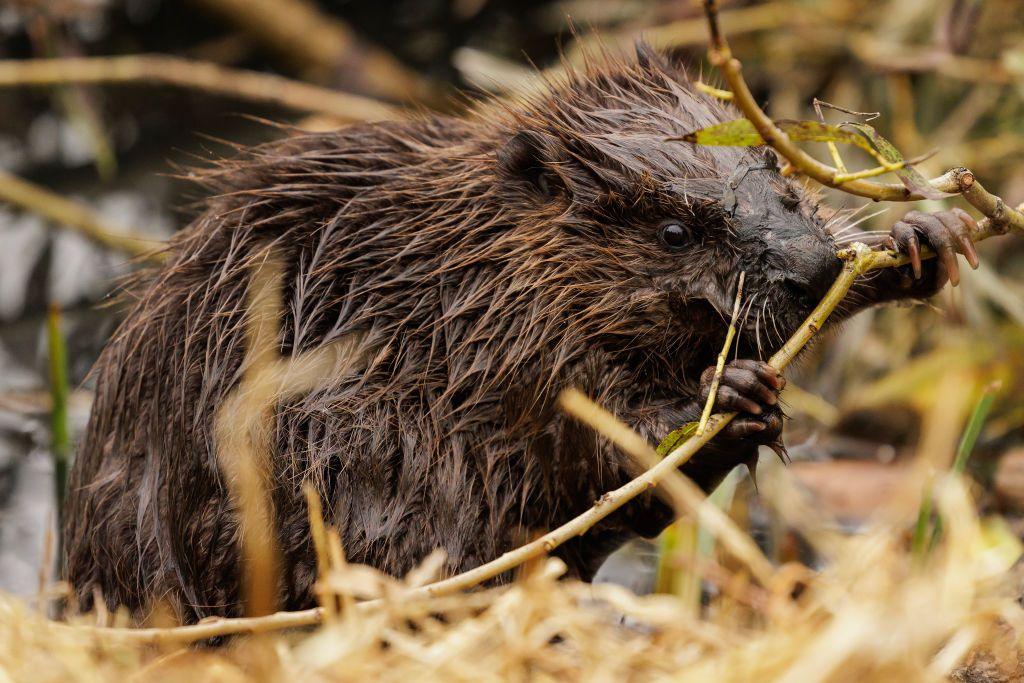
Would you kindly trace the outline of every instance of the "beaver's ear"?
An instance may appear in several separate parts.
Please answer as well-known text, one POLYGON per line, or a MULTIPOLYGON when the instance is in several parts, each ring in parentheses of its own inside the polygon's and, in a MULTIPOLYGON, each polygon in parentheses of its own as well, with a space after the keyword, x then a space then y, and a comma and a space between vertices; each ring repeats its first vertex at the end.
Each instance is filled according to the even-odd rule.
POLYGON ((565 183, 560 173, 559 160, 565 155, 559 154, 559 142, 550 135, 534 131, 518 131, 497 152, 497 164, 499 171, 510 180, 525 182, 536 192, 549 197, 568 194, 565 183))

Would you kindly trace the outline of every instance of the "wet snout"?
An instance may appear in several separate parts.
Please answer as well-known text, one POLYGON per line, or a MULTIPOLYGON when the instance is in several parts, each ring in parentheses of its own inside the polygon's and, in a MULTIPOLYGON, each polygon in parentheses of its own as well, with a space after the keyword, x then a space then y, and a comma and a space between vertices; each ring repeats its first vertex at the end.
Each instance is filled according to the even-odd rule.
POLYGON ((817 305, 831 286, 841 270, 842 263, 829 242, 813 234, 792 239, 787 245, 786 252, 787 267, 783 279, 783 284, 788 293, 801 308, 810 309, 817 305))

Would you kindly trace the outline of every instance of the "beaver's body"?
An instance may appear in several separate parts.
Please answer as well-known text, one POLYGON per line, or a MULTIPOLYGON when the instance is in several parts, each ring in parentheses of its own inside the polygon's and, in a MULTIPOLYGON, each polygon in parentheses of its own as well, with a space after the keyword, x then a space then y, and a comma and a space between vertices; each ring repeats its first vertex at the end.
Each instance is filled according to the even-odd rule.
MULTIPOLYGON (((87 608, 95 587, 110 602, 139 612, 155 600, 168 600, 188 622, 211 614, 240 614, 238 526, 218 457, 217 416, 245 374, 247 289, 259 263, 279 257, 285 265, 278 353, 288 358, 343 340, 351 353, 344 372, 297 396, 282 392, 276 401, 269 468, 277 541, 284 559, 280 585, 281 607, 309 607, 316 564, 301 486, 310 481, 320 494, 328 524, 338 527, 348 559, 402 575, 438 546, 446 551, 452 571, 468 569, 581 512, 630 476, 625 456, 556 411, 553 399, 564 386, 579 386, 654 441, 699 414, 698 379, 720 347, 738 273, 747 270, 746 321, 739 348, 746 357, 769 352, 797 325, 837 272, 832 240, 799 192, 764 165, 764 152, 697 148, 663 140, 736 115, 690 87, 682 74, 646 55, 638 64, 611 64, 570 83, 529 106, 491 105, 467 120, 445 118, 356 126, 338 132, 295 137, 247 153, 208 176, 217 194, 200 217, 174 240, 169 264, 148 276, 132 312, 98 361, 96 403, 71 478, 67 511, 67 574, 87 608), (737 187, 735 207, 722 205, 723 187, 743 164, 751 167, 737 187)), ((654 535, 671 519, 665 506, 647 495, 559 551, 573 574, 587 579, 609 551, 633 534, 654 535)), ((776 435, 778 416, 761 416, 713 442, 684 470, 706 488, 776 435)))

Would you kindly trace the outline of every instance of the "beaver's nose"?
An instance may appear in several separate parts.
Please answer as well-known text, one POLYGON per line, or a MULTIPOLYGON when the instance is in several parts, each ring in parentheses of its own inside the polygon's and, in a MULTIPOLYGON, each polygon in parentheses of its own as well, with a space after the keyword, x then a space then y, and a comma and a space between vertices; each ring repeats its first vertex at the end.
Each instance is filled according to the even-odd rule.
POLYGON ((819 295, 818 288, 815 287, 808 281, 788 275, 783 279, 783 286, 789 298, 801 308, 809 310, 814 308, 819 302, 823 293, 819 295))
POLYGON ((809 236, 791 242, 789 246, 786 272, 784 276, 786 290, 800 301, 810 300, 810 307, 817 305, 831 287, 842 268, 842 261, 836 256, 832 246, 809 236))

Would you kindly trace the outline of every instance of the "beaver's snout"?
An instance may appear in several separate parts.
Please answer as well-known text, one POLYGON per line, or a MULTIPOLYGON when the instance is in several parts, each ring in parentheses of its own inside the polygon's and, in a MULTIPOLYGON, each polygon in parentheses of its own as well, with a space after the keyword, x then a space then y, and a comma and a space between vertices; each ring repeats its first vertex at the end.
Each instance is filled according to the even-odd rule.
POLYGON ((821 290, 820 286, 816 286, 812 283, 802 279, 791 277, 786 277, 783 281, 783 287, 789 298, 801 309, 809 311, 815 308, 825 293, 821 290))

